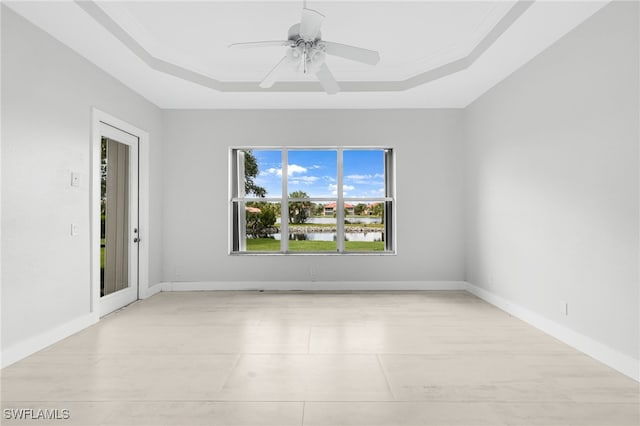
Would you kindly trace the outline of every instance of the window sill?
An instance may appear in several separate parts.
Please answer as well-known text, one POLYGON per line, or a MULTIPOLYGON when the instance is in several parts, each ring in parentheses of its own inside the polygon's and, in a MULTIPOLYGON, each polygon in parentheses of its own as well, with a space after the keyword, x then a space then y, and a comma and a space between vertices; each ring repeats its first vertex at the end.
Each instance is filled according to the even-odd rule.
POLYGON ((232 252, 228 254, 231 256, 396 256, 397 252, 344 252, 340 253, 336 252, 289 252, 285 253, 281 252, 259 252, 232 252))

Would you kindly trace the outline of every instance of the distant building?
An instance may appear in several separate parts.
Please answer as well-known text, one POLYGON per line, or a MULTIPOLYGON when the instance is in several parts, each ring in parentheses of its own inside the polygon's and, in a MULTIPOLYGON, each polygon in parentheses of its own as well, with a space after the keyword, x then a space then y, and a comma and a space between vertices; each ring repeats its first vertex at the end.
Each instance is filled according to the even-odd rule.
MULTIPOLYGON (((337 205, 338 204, 335 202, 327 204, 324 207, 324 215, 327 216, 332 216, 332 215, 337 212, 335 210, 337 205)), ((346 215, 354 215, 354 205, 345 202, 344 204, 345 212, 346 215)))
POLYGON ((366 215, 372 215, 376 214, 374 212, 375 207, 382 203, 378 202, 374 202, 376 203, 371 203, 367 205, 363 213, 366 215))

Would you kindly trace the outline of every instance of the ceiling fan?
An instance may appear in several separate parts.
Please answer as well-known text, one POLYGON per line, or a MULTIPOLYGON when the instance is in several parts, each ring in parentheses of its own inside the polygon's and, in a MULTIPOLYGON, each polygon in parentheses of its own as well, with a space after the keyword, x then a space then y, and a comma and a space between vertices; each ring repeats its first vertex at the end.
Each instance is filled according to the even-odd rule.
POLYGON ((288 32, 288 39, 281 41, 262 41, 230 44, 229 48, 247 48, 273 46, 287 46, 286 54, 264 78, 260 83, 261 88, 270 88, 278 79, 283 70, 288 67, 298 70, 302 68, 303 73, 311 73, 315 74, 324 90, 329 94, 334 94, 340 91, 340 87, 325 62, 326 55, 332 55, 371 65, 376 65, 380 59, 378 52, 353 46, 322 40, 320 31, 324 16, 317 11, 303 7, 300 22, 291 26, 288 32))

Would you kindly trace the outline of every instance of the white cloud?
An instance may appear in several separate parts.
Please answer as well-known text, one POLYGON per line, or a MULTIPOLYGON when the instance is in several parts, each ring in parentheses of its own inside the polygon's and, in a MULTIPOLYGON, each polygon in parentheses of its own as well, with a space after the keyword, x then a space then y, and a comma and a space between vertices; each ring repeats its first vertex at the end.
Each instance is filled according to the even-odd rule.
POLYGON ((259 175, 263 176, 272 175, 281 175, 281 169, 275 168, 271 168, 261 171, 259 175))
POLYGON ((349 180, 359 181, 366 180, 370 179, 374 176, 369 174, 368 175, 354 174, 351 175, 348 175, 344 177, 346 178, 344 179, 349 180))
POLYGON ((295 180, 301 181, 307 184, 311 184, 317 181, 319 178, 315 176, 299 176, 295 178, 297 179, 295 180))
MULTIPOLYGON (((348 195, 348 191, 352 191, 356 188, 354 186, 345 184, 344 186, 343 184, 343 195, 348 195)), ((337 189, 339 187, 335 184, 329 184, 329 191, 330 189, 332 195, 337 195, 337 189)))
MULTIPOLYGON (((294 164, 289 164, 287 172, 288 176, 290 176, 296 173, 306 173, 308 169, 302 166, 301 166, 294 164)), ((282 172, 280 169, 280 174, 281 176, 282 172)))
POLYGON ((353 181, 358 182, 370 181, 384 178, 384 174, 377 173, 375 174, 353 174, 345 176, 345 180, 353 181))
MULTIPOLYGON (((308 170, 307 168, 294 164, 288 164, 287 176, 291 176, 294 174, 306 173, 308 170)), ((270 168, 260 173, 260 174, 269 175, 273 175, 282 176, 282 168, 270 168)))
POLYGON ((314 176, 298 176, 294 178, 290 180, 289 179, 289 184, 295 185, 302 184, 310 185, 316 182, 319 178, 314 176))

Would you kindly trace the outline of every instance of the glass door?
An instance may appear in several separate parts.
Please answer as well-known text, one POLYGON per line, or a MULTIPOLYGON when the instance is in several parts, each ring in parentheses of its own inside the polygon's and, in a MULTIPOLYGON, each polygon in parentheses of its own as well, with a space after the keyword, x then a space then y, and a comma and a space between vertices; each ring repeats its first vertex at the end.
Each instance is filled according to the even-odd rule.
POLYGON ((100 188, 100 316, 105 315, 138 299, 138 243, 140 239, 138 227, 138 138, 114 127, 101 123, 100 188))

